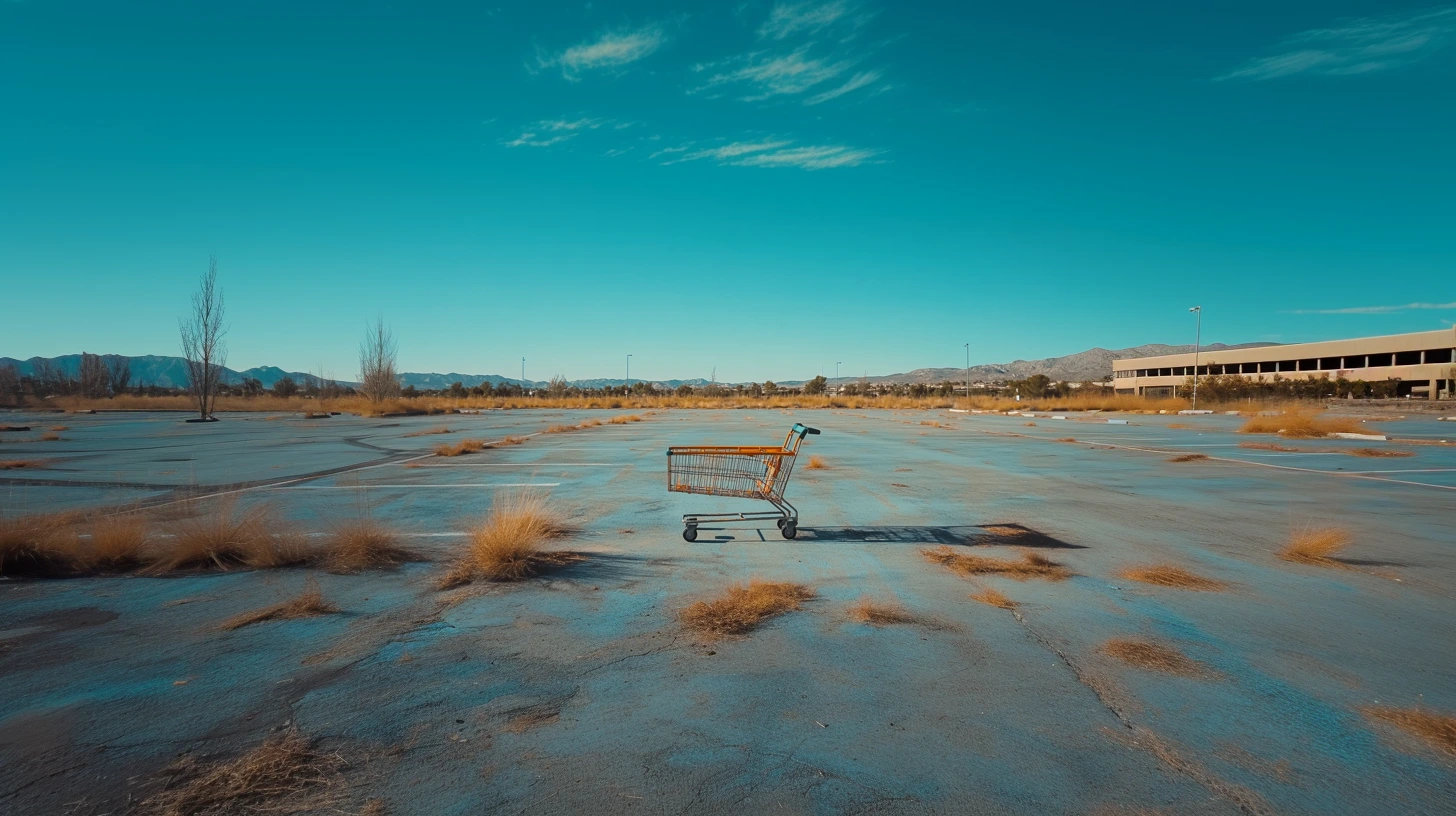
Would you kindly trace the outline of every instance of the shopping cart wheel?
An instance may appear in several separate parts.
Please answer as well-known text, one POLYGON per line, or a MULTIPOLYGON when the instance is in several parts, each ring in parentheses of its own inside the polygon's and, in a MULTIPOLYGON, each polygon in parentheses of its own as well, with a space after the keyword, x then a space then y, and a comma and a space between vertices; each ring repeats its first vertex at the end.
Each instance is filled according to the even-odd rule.
POLYGON ((685 541, 692 542, 696 540, 697 536, 697 530, 696 526, 690 525, 685 527, 682 535, 685 541))
POLYGON ((787 522, 787 518, 780 518, 776 519, 776 525, 782 530, 787 522))
POLYGON ((795 522, 789 521, 781 526, 781 530, 782 534, 785 539, 794 539, 797 533, 797 526, 795 522))

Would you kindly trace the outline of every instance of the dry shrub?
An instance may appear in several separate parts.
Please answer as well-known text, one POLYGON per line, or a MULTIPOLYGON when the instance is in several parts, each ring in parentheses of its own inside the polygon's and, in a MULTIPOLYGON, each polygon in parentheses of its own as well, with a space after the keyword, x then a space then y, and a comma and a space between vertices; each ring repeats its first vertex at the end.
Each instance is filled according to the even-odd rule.
POLYGON ((444 426, 440 427, 422 430, 404 434, 405 438, 454 433, 450 428, 444 426))
POLYGON ((1031 427, 1035 427, 1037 423, 1030 421, 1023 423, 1024 426, 1031 427))
POLYGON ((249 752, 232 760, 207 766, 189 758, 176 763, 166 771, 167 783, 163 790, 138 803, 136 812, 145 816, 253 816, 259 814, 291 814, 318 812, 327 804, 329 789, 339 781, 341 771, 347 763, 337 755, 320 752, 295 730, 291 729, 271 737, 249 752))
POLYGON ((1321 418, 1309 413, 1291 412, 1282 415, 1253 417, 1240 429, 1238 433, 1276 433, 1289 438, 1321 438, 1337 433, 1376 433, 1356 419, 1338 417, 1330 418, 1321 418))
POLYGON ((559 433, 564 433, 579 430, 579 426, 567 425, 559 425, 553 425, 545 429, 544 433, 552 434, 559 433))
POLYGON ((601 420, 595 419, 590 419, 580 423, 579 427, 584 428, 597 427, 603 424, 601 420))
POLYGON ((271 568, 301 563, 307 559, 307 549, 302 537, 282 522, 271 504, 261 504, 239 511, 234 501, 224 501, 214 511, 179 520, 172 526, 170 538, 160 539, 151 556, 150 572, 161 573, 186 568, 230 567, 271 568))
POLYGON ((128 569, 142 564, 149 548, 154 542, 154 532, 150 523, 144 516, 134 514, 108 516, 100 515, 94 518, 87 527, 89 538, 83 550, 90 566, 103 569, 128 569))
POLYGON ((1009 525, 988 525, 981 528, 986 534, 1002 537, 1019 537, 1028 535, 1030 531, 1021 527, 1009 525))
POLYGON ((955 552, 949 546, 943 545, 937 548, 922 550, 921 554, 928 560, 942 565, 964 576, 977 575, 999 575, 1017 580, 1039 579, 1058 581, 1068 578, 1072 573, 1064 566, 1032 551, 1022 551, 1017 562, 955 552))
POLYGON ((1078 441, 1073 437, 1057 438, 1055 441, 1065 443, 1075 443, 1078 441))
POLYGON ((685 626, 710 636, 744 635, 767 619, 783 613, 800 609, 803 602, 816 596, 808 586, 786 582, 771 582, 754 579, 745 585, 730 585, 721 597, 708 601, 695 602, 681 612, 680 616, 685 626))
POLYGON ((1176 565, 1166 564, 1151 565, 1125 568, 1118 575, 1125 579, 1160 586, 1202 591, 1220 591, 1228 587, 1224 582, 1202 577, 1176 565))
POLYGON ((1340 528, 1327 527, 1323 528, 1306 528, 1293 533, 1288 544, 1277 556, 1282 560, 1309 565, 1335 568, 1349 568, 1345 564, 1334 558, 1334 554, 1348 546, 1351 540, 1350 533, 1340 528))
POLYGON ((273 620, 292 619, 338 613, 338 607, 326 600, 316 579, 311 577, 306 580, 304 589, 297 597, 268 607, 234 616, 219 624, 219 629, 230 631, 261 622, 273 620))
POLYGON ((985 588, 979 593, 970 596, 972 600, 999 608, 1010 610, 1017 608, 1017 603, 1002 593, 992 588, 985 588))
POLYGON ((398 533, 377 519, 367 516, 333 524, 325 541, 322 556, 327 569, 336 572, 355 572, 394 566, 410 559, 414 554, 400 545, 398 533))
POLYGON ((1283 446, 1276 443, 1260 442, 1245 442, 1239 443, 1238 447, 1242 448, 1274 451, 1281 452, 1300 452, 1302 449, 1283 446))
POLYGON ((78 546, 74 528, 83 520, 82 514, 75 512, 52 513, 11 516, 0 516, 0 575, 46 576, 72 574, 83 569, 85 559, 78 546))
POLYGON ((865 597, 849 608, 849 614, 852 619, 859 622, 877 626, 914 623, 918 620, 900 605, 893 603, 881 603, 865 597))
POLYGON ((451 457, 469 453, 475 453, 487 447, 486 441, 477 439, 464 439, 452 446, 445 443, 436 445, 434 449, 435 456, 451 457))
POLYGON ((439 584, 442 589, 467 583, 477 579, 500 582, 517 581, 533 576, 545 568, 580 560, 580 556, 572 553, 543 551, 542 546, 549 540, 564 536, 567 531, 557 513, 547 506, 546 497, 538 493, 514 493, 500 496, 492 506, 484 521, 471 531, 466 556, 449 570, 439 584))
POLYGON ((47 460, 31 459, 24 460, 0 460, 0 470, 25 469, 38 469, 45 468, 49 464, 47 460))
POLYGON ((810 456, 806 466, 807 469, 818 470, 830 469, 829 468, 825 461, 820 456, 810 456))
POLYGON ((1449 754, 1456 754, 1456 717, 1446 715, 1421 707, 1411 709, 1382 706, 1361 707, 1361 712, 1370 718, 1390 723, 1415 736, 1426 741, 1437 748, 1449 754))
POLYGON ((609 420, 609 424, 617 425, 631 423, 639 422, 643 421, 643 417, 633 414, 635 415, 625 415, 613 417, 609 420))
POLYGON ((39 438, 40 441, 60 441, 62 438, 58 433, 44 433, 39 438))
POLYGON ((510 446, 522 444, 528 441, 528 438, 519 436, 507 436, 502 439, 485 446, 493 448, 510 446))
POLYGON ((1344 452, 1350 455, 1365 458, 1403 458, 1415 456, 1414 452, 1396 450, 1378 449, 1366 447, 1351 449, 1344 452))
POLYGON ((1186 429, 1190 427, 1186 424, 1178 423, 1169 423, 1166 427, 1170 429, 1186 429))
POLYGON ((1207 460, 1210 458, 1205 454, 1195 453, 1180 455, 1167 460, 1170 462, 1177 463, 1182 463, 1207 460))
POLYGON ((940 422, 935 420, 924 420, 920 422, 920 425, 925 426, 938 428, 942 428, 947 427, 940 422))
POLYGON ((1149 641, 1125 639, 1110 639, 1097 648, 1099 652, 1141 669, 1178 675, 1194 677, 1207 674, 1206 669, 1202 665, 1171 648, 1149 641))
POLYGON ((69 427, 64 425, 56 425, 50 427, 49 430, 55 432, 60 432, 69 430, 69 427))

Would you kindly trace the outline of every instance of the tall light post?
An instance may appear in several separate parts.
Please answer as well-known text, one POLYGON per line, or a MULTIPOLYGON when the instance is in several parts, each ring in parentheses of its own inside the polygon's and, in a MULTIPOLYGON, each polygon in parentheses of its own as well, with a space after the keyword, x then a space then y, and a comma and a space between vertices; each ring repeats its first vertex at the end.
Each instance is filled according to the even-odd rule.
POLYGON ((841 362, 836 362, 836 375, 835 379, 837 380, 839 377, 839 367, 841 364, 841 362))
POLYGON ((964 344, 966 353, 966 394, 968 405, 969 403, 970 391, 970 368, 969 347, 969 343, 964 344))
POLYGON ((525 367, 526 358, 523 356, 521 359, 521 383, 522 395, 524 396, 526 392, 525 367))
POLYGON ((1191 410, 1197 410, 1197 404, 1198 378, 1199 370, 1199 353, 1201 346, 1201 306, 1190 307, 1189 311, 1196 314, 1195 353, 1194 361, 1193 384, 1192 401, 1191 410))
POLYGON ((630 373, 630 360, 633 355, 629 353, 626 360, 626 393, 630 395, 631 382, 630 373))

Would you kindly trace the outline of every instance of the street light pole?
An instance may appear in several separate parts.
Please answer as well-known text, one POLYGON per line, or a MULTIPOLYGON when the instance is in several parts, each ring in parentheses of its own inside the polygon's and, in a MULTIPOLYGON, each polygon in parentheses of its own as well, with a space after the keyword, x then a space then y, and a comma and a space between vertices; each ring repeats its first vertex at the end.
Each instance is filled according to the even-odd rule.
POLYGON ((526 392, 526 387, 525 374, 524 374, 526 358, 523 356, 521 360, 521 383, 522 395, 524 396, 526 392))
POLYGON ((626 386, 627 394, 630 395, 631 382, 630 373, 630 360, 633 355, 629 353, 627 354, 626 367, 627 376, 626 377, 626 386))
POLYGON ((1199 354, 1201 346, 1201 306, 1190 307, 1189 311, 1196 314, 1195 354, 1194 363, 1192 402, 1191 409, 1196 411, 1197 407, 1197 401, 1199 366, 1199 354))
POLYGON ((839 377, 839 367, 841 364, 841 362, 836 362, 836 381, 839 377))
POLYGON ((966 352, 966 391, 967 403, 969 406, 970 388, 970 378, 969 343, 964 344, 966 352))

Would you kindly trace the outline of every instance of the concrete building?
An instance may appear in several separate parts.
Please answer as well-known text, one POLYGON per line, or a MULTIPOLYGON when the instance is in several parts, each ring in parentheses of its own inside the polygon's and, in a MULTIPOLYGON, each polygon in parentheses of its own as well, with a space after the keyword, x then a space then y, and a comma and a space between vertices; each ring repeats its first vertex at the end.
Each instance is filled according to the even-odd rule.
MULTIPOLYGON (((1327 378, 1372 382, 1394 380, 1397 395, 1433 399, 1451 399, 1456 371, 1456 328, 1398 335, 1230 350, 1204 351, 1198 355, 1198 376, 1234 374, 1255 380, 1327 378)), ((1193 375, 1194 353, 1114 360, 1114 385, 1116 393, 1149 396, 1170 396, 1193 375)))

